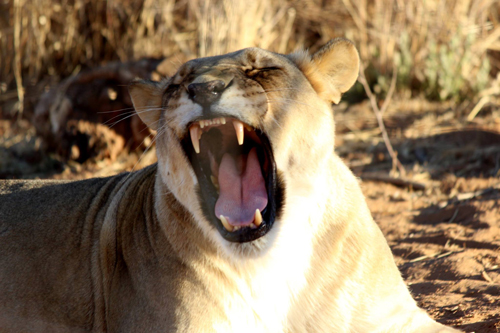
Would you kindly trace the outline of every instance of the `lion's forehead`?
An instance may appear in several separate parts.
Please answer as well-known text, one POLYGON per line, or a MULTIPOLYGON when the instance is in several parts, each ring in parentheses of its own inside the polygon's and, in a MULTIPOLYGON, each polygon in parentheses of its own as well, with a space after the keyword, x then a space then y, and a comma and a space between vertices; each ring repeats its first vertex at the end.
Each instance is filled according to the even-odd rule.
POLYGON ((209 74, 213 76, 223 76, 229 74, 235 75, 239 74, 243 77, 245 72, 255 69, 278 68, 285 71, 298 73, 297 68, 288 58, 282 55, 258 48, 252 47, 223 55, 194 59, 187 62, 180 67, 174 78, 175 83, 185 82, 189 82, 196 79, 197 77, 209 74))

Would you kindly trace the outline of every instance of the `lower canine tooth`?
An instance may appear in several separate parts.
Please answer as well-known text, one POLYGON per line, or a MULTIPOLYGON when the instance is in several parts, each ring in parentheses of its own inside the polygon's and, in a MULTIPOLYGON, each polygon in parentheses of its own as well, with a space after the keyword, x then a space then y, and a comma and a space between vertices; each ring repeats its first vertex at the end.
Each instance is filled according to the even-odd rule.
POLYGON ((201 136, 200 129, 197 125, 193 125, 190 129, 190 135, 194 150, 197 152, 195 153, 200 153, 200 149, 199 140, 201 136))
POLYGON ((222 215, 219 216, 221 217, 219 217, 225 229, 231 232, 234 230, 234 227, 228 223, 227 219, 222 215))
POLYGON ((212 182, 212 183, 217 190, 219 187, 218 179, 215 176, 211 175, 210 178, 212 182))
POLYGON ((262 220, 262 216, 261 213, 259 209, 256 209, 254 217, 254 223, 257 227, 261 225, 263 218, 262 220))

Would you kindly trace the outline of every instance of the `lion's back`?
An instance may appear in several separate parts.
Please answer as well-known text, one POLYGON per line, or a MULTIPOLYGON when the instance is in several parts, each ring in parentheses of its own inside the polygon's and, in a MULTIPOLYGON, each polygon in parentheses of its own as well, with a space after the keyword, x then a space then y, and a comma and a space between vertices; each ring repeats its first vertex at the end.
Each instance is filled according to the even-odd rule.
POLYGON ((93 329, 92 315, 94 298, 95 280, 92 273, 95 262, 92 252, 106 210, 112 197, 124 175, 114 177, 93 179, 73 182, 62 181, 16 180, 0 181, 0 331, 8 332, 40 330, 45 331, 63 331, 66 327, 72 332, 79 328, 93 329), (65 322, 60 322, 60 313, 65 313, 65 322))

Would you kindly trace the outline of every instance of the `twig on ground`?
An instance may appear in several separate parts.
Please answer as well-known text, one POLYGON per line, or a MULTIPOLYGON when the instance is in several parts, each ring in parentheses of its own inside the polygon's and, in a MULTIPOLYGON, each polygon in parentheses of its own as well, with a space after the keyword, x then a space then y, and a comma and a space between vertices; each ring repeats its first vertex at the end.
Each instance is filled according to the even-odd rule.
POLYGON ((492 283, 493 281, 493 279, 489 276, 485 270, 483 270, 481 274, 484 279, 488 282, 492 283))
POLYGON ((20 36, 21 32, 21 13, 23 5, 21 0, 14 0, 14 47, 15 51, 14 66, 14 74, 17 88, 17 92, 19 103, 18 107, 19 113, 19 118, 21 117, 23 112, 24 106, 24 90, 22 81, 21 56, 20 36))
POLYGON ((454 213, 450 220, 447 222, 451 224, 455 219, 457 217, 459 210, 458 208, 457 208, 454 213))
POLYGON ((392 79, 390 87, 385 100, 383 103, 381 108, 378 107, 376 98, 369 86, 364 73, 364 67, 362 63, 360 63, 360 74, 359 81, 363 86, 366 93, 369 99, 383 137, 384 142, 393 162, 393 170, 397 167, 399 171, 399 175, 404 177, 407 174, 403 166, 397 157, 397 154, 394 150, 388 136, 383 120, 383 114, 386 110, 392 98, 395 89, 397 76, 397 70, 396 66, 394 66, 392 79))
POLYGON ((473 192, 461 193, 456 196, 455 200, 458 201, 463 201, 475 198, 495 191, 500 190, 500 183, 491 187, 473 192))
POLYGON ((443 253, 439 253, 439 252, 432 255, 425 255, 408 261, 408 263, 413 263, 429 259, 440 259, 448 256, 455 253, 463 252, 463 250, 458 250, 460 251, 451 251, 443 253))
POLYGON ((363 180, 374 181, 378 181, 392 184, 397 186, 413 188, 411 189, 415 190, 424 190, 425 186, 424 184, 405 179, 392 177, 384 174, 374 173, 362 173, 359 177, 363 180))
POLYGON ((472 121, 483 107, 488 103, 490 102, 490 96, 488 95, 483 97, 482 97, 476 105, 469 114, 467 118, 467 121, 472 121))

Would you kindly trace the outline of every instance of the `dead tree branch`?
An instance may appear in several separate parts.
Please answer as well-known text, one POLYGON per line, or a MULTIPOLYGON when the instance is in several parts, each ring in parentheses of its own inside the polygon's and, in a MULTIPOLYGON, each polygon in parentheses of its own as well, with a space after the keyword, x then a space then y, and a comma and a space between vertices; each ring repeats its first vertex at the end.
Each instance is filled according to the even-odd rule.
POLYGON ((376 117, 379 127, 381 131, 384 142, 389 153, 391 157, 393 166, 393 172, 397 167, 400 176, 405 176, 406 172, 403 166, 399 160, 396 153, 393 148, 388 136, 388 134, 383 121, 383 114, 386 110, 392 98, 395 89, 397 77, 397 70, 396 66, 394 66, 392 79, 390 87, 385 100, 383 103, 381 108, 378 107, 376 98, 369 86, 364 73, 364 67, 362 63, 360 63, 360 74, 359 81, 363 86, 366 93, 370 101, 370 103, 376 117))

